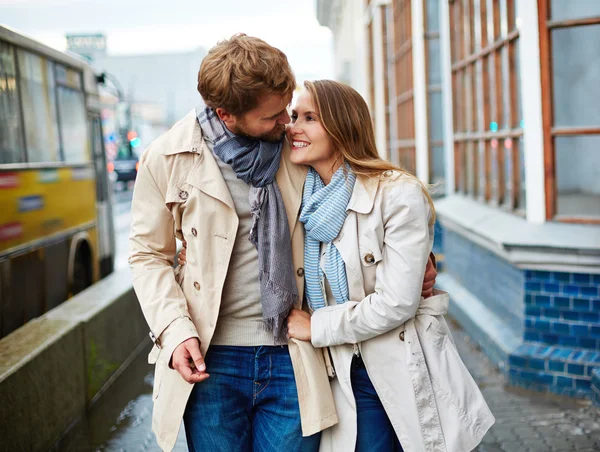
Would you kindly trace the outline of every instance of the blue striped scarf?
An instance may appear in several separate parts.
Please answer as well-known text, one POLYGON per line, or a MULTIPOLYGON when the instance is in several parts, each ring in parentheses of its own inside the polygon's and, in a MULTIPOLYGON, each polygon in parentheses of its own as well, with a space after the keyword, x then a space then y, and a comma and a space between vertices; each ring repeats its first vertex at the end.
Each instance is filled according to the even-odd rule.
POLYGON ((327 187, 314 169, 310 169, 305 183, 300 221, 304 224, 306 234, 304 256, 306 293, 309 305, 314 310, 326 306, 323 281, 323 271, 320 264, 320 243, 329 243, 325 261, 325 275, 328 281, 337 304, 345 303, 349 299, 349 295, 345 264, 338 250, 332 242, 339 234, 347 215, 347 207, 351 197, 356 177, 347 163, 336 171, 327 187))

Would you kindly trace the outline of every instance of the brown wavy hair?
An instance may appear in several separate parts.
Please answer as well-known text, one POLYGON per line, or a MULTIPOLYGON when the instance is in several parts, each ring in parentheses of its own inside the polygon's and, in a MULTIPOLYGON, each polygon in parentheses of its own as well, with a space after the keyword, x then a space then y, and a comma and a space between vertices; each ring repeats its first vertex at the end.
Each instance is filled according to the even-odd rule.
POLYGON ((316 81, 305 81, 304 85, 311 96, 321 120, 323 126, 332 142, 335 152, 339 153, 339 160, 346 160, 354 173, 361 178, 379 177, 386 171, 390 170, 397 171, 419 184, 430 205, 431 213, 430 223, 435 222, 435 210, 433 201, 429 193, 427 186, 416 177, 401 167, 380 158, 376 146, 373 124, 367 104, 360 94, 350 86, 331 80, 318 80, 316 81))
POLYGON ((204 58, 198 73, 198 91, 208 106, 214 108, 221 107, 235 115, 242 115, 255 108, 261 97, 267 94, 279 94, 283 96, 291 96, 296 86, 295 78, 286 56, 282 51, 268 44, 263 40, 240 33, 220 42, 212 48, 204 58))

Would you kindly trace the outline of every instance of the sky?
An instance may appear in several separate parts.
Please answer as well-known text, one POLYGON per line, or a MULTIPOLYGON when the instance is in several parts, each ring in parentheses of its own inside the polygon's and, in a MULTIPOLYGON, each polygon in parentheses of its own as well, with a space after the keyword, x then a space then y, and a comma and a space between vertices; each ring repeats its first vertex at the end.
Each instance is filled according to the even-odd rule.
POLYGON ((333 78, 333 40, 331 31, 319 25, 316 16, 316 0, 66 0, 0 0, 0 22, 60 50, 66 50, 65 33, 106 33, 108 53, 112 55, 123 55, 188 51, 199 47, 210 48, 219 40, 240 32, 259 37, 284 51, 287 55, 291 65, 299 79, 333 78))

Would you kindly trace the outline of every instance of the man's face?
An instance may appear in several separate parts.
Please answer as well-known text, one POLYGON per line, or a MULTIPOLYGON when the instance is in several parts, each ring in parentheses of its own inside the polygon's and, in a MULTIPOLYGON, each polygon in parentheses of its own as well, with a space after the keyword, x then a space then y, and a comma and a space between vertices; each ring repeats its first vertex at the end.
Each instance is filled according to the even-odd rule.
POLYGON ((235 116, 231 115, 229 121, 225 121, 229 130, 237 135, 269 142, 279 142, 285 134, 285 125, 289 123, 290 119, 287 108, 291 101, 292 95, 281 96, 277 94, 266 94, 259 101, 257 107, 243 115, 239 116, 235 116))

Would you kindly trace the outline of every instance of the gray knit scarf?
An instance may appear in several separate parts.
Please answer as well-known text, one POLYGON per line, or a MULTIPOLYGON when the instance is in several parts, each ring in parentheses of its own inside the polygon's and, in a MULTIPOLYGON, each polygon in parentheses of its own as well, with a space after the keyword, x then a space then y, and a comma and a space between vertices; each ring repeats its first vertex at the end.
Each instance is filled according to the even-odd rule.
POLYGON ((196 110, 198 120, 205 138, 212 142, 214 146, 213 152, 225 163, 230 165, 238 177, 251 186, 249 194, 252 222, 249 239, 257 247, 258 255, 263 319, 267 330, 271 331, 278 342, 286 341, 287 335, 286 319, 295 302, 300 299, 295 280, 292 259, 291 239, 285 207, 275 176, 279 167, 283 142, 271 143, 238 136, 229 131, 213 110, 205 105, 203 100, 196 110))

